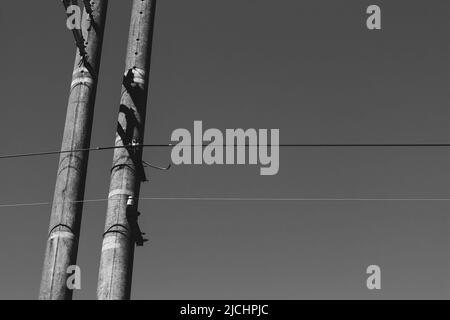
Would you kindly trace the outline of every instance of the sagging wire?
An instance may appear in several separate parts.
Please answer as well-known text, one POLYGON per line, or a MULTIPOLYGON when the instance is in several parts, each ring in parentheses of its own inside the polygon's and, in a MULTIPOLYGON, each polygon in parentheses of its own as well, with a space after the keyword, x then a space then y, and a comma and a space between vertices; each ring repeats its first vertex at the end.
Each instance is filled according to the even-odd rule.
MULTIPOLYGON (((260 198, 216 197, 142 197, 136 199, 140 201, 168 201, 191 202, 450 202, 450 198, 260 198)), ((52 205, 52 202, 34 202, 30 203, 0 204, 0 208, 28 207, 52 205)), ((92 199, 76 201, 65 201, 68 203, 95 203, 111 201, 124 201, 124 199, 115 199, 102 198, 98 199, 92 199)))
MULTIPOLYGON (((110 146, 76 149, 55 151, 51 151, 28 153, 24 153, 0 155, 0 160, 7 159, 31 157, 52 155, 56 155, 75 152, 101 151, 126 148, 127 149, 135 147, 148 148, 148 147, 157 148, 173 148, 176 144, 129 144, 131 145, 117 146, 110 146)), ((393 148, 403 148, 401 147, 410 148, 420 147, 443 148, 450 147, 450 144, 442 144, 437 144, 280 144, 276 145, 268 144, 268 148, 275 146, 276 147, 291 148, 335 148, 339 147, 346 148, 360 148, 371 147, 380 148, 384 147, 393 148)), ((188 145, 178 144, 176 146, 183 147, 207 147, 207 144, 198 145, 192 144, 188 145)), ((233 145, 233 147, 244 147, 248 148, 252 147, 256 147, 259 145, 251 145, 247 144, 245 145, 233 145)), ((216 145, 216 147, 229 147, 226 145, 216 145)))

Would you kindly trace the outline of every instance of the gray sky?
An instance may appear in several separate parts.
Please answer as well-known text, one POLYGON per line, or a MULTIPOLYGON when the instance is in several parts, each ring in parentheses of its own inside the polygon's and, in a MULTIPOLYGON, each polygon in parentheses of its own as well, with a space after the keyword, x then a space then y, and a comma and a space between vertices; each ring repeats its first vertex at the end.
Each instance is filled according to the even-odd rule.
MULTIPOLYGON (((280 128, 280 143, 449 143, 450 61, 448 1, 400 0, 394 1, 338 0, 280 1, 258 0, 165 0, 158 3, 146 137, 146 143, 168 143, 173 129, 192 128, 193 120, 202 120, 205 128, 280 128), (365 27, 366 7, 373 3, 382 6, 382 31, 370 31, 365 27)), ((450 202, 200 202, 142 201, 140 224, 151 240, 145 247, 136 250, 132 298, 139 299, 211 299, 410 298, 450 298, 449 276, 450 202), (382 291, 370 293, 365 286, 365 268, 373 263, 382 267, 382 291)), ((281 149, 279 175, 263 178, 255 166, 183 166, 167 172, 148 171, 151 181, 142 187, 141 196, 145 197, 390 198, 450 198, 450 149, 443 148, 363 148, 281 149)), ((0 8, 2 125, 1 154, 54 150, 60 147, 75 49, 70 32, 65 27, 65 16, 59 1, 5 1, 0 8)), ((37 298, 51 206, 0 208, 0 299, 37 298)), ((92 140, 92 146, 112 145, 114 141, 131 5, 131 1, 111 1, 109 11, 92 140)), ((58 157, 1 160, 0 204, 52 201, 58 157)), ((76 299, 94 299, 106 203, 85 204, 79 253, 83 290, 75 294, 76 299)), ((86 200, 107 197, 112 151, 91 153, 86 194, 86 200)), ((146 149, 145 160, 164 165, 171 159, 167 149, 146 149)))

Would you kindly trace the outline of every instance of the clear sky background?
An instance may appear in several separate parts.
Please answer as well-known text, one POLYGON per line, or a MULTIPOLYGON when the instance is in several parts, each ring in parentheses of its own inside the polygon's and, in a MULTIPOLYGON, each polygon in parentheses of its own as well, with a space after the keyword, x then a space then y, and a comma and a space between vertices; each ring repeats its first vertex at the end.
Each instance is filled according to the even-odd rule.
MULTIPOLYGON (((206 128, 279 128, 281 143, 449 143, 450 95, 450 2, 442 0, 367 1, 363 0, 257 0, 163 0, 158 3, 145 143, 168 143, 173 129, 192 128, 193 120, 202 120, 206 128), (373 3, 382 6, 382 31, 369 31, 366 27, 366 8, 373 3)), ((335 299, 450 298, 450 202, 209 202, 140 201, 140 225, 151 241, 136 250, 132 298, 137 299, 335 299), (382 267, 382 291, 367 291, 365 269, 373 263, 382 267)), ((450 148, 336 148, 324 149, 281 149, 279 175, 263 178, 255 166, 192 166, 176 167, 168 172, 148 171, 150 181, 141 188, 142 197, 395 198, 450 198, 450 148)), ((65 14, 59 1, 4 1, 0 7, 1 154, 54 150, 60 149, 75 50, 71 34, 65 27, 65 14)), ((50 206, 0 208, 0 299, 37 299, 50 213, 50 206)), ((112 145, 114 141, 131 7, 131 0, 110 0, 92 140, 92 146, 112 145)), ((58 156, 0 161, 0 204, 52 201, 58 156)), ((76 293, 74 299, 94 299, 107 203, 88 203, 84 209, 78 264, 82 269, 82 290, 76 293)), ((107 198, 112 151, 90 154, 86 199, 107 198)), ((168 149, 146 149, 145 160, 163 166, 171 160, 168 149)))

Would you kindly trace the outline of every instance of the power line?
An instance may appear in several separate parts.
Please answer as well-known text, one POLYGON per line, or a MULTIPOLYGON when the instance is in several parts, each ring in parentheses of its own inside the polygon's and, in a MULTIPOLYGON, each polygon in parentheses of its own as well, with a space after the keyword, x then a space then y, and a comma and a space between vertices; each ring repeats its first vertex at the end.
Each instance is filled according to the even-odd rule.
MULTIPOLYGON (((136 144, 138 145, 115 146, 109 146, 90 148, 66 150, 28 153, 9 154, 0 156, 0 160, 5 159, 32 157, 54 155, 79 152, 102 151, 126 148, 172 148, 176 146, 185 147, 206 147, 211 145, 206 144, 200 145, 187 145, 165 144, 136 144)), ((450 144, 284 144, 274 145, 268 144, 267 147, 294 148, 334 148, 338 147, 357 148, 362 148, 366 147, 371 148, 373 147, 378 148, 386 147, 391 148, 395 147, 400 148, 404 147, 409 148, 431 147, 434 148, 445 148, 450 147, 450 144)), ((248 148, 253 147, 257 147, 260 145, 250 145, 233 145, 229 146, 225 145, 212 145, 215 147, 244 147, 248 148)))
POLYGON ((56 151, 40 152, 30 153, 12 154, 0 156, 0 159, 9 159, 16 158, 33 157, 38 156, 55 155, 69 153, 79 152, 94 151, 109 150, 114 148, 116 147, 98 147, 94 148, 77 149, 67 150, 56 151))
MULTIPOLYGON (((141 201, 169 201, 202 202, 449 202, 450 198, 260 198, 218 197, 145 197, 137 199, 141 201)), ((34 202, 30 203, 0 204, 0 208, 26 207, 27 206, 40 206, 51 205, 53 202, 34 202)), ((66 201, 69 203, 92 203, 105 202, 112 199, 104 198, 100 198, 98 199, 94 199, 78 201, 66 201)))

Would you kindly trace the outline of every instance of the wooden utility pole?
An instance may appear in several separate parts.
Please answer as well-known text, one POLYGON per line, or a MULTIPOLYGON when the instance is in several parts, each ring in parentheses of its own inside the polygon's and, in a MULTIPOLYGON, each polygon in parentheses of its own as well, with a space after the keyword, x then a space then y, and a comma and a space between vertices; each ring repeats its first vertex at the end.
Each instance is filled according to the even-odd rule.
MULTIPOLYGON (((39 296, 43 300, 71 300, 73 291, 67 287, 68 267, 76 264, 85 186, 89 152, 61 153, 58 170, 47 243, 39 296)), ((89 6, 84 12, 82 19, 82 31, 78 30, 77 50, 69 99, 62 146, 62 150, 68 150, 89 148, 90 142, 97 85, 108 0, 83 1, 89 6), (79 42, 82 33, 84 43, 79 42)))
POLYGON ((141 182, 145 180, 145 175, 142 164, 142 146, 144 135, 152 42, 156 5, 156 0, 133 0, 132 12, 126 61, 126 69, 123 81, 122 91, 115 144, 118 148, 114 152, 105 230, 101 255, 97 295, 99 300, 130 300, 134 250, 135 244, 141 235, 135 233, 140 231, 136 226, 138 214, 137 210, 140 187, 141 182))

